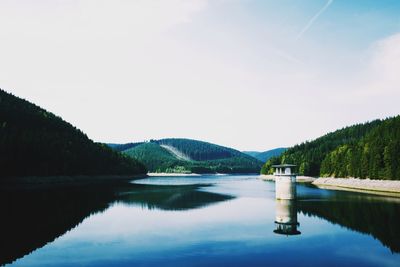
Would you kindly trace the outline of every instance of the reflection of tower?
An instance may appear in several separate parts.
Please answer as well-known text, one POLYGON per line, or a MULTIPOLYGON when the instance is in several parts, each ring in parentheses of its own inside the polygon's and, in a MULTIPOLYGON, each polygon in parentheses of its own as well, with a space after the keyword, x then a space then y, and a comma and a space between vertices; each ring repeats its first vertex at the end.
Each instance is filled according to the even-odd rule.
POLYGON ((293 173, 292 170, 296 165, 288 164, 285 164, 281 165, 273 165, 273 166, 276 170, 274 174, 275 178, 275 183, 276 199, 288 199, 288 200, 297 198, 296 197, 296 174, 293 173))
POLYGON ((276 200, 276 217, 275 222, 276 228, 273 232, 277 234, 288 235, 298 235, 302 233, 296 229, 300 225, 297 221, 297 211, 296 202, 292 200, 276 200))

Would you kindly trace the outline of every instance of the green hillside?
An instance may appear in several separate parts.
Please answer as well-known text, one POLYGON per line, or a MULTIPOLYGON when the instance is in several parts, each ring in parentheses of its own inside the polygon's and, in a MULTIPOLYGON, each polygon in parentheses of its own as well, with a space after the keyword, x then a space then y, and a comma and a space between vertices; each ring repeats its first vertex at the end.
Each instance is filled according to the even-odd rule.
POLYGON ((206 142, 188 139, 178 138, 170 138, 168 139, 163 139, 155 141, 157 143, 161 145, 166 145, 171 146, 175 148, 192 159, 196 161, 200 161, 221 159, 244 156, 240 151, 229 148, 206 142))
POLYGON ((27 101, 12 95, 0 89, 0 163, 1 177, 34 176, 77 175, 119 175, 126 174, 130 175, 147 173, 145 167, 139 162, 115 151, 103 144, 95 143, 79 130, 55 115, 27 101))
POLYGON ((139 145, 123 151, 126 155, 137 159, 144 163, 150 172, 189 173, 258 173, 261 167, 262 162, 255 159, 236 150, 229 148, 205 142, 187 139, 163 139, 159 140, 153 140, 139 145))
POLYGON ((275 149, 274 149, 262 152, 252 151, 246 151, 242 152, 253 157, 263 162, 265 162, 271 158, 280 156, 287 148, 277 148, 275 149))
POLYGON ((400 179, 400 116, 383 120, 377 120, 344 128, 321 137, 313 141, 300 144, 290 148, 279 157, 272 158, 262 167, 262 173, 269 173, 271 170, 271 165, 278 163, 293 163, 299 166, 298 172, 303 175, 316 176, 351 177, 383 179, 391 179, 396 180, 400 179))
POLYGON ((123 151, 123 153, 133 158, 135 158, 142 162, 147 167, 149 171, 161 171, 171 167, 178 163, 177 159, 169 152, 165 149, 155 143, 149 142, 150 143, 145 143, 123 151))

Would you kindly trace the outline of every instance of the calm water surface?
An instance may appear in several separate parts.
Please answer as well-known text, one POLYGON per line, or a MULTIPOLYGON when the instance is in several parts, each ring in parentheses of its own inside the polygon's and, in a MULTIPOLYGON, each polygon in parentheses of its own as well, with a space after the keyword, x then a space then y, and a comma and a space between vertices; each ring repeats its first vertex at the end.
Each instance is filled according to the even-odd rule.
POLYGON ((19 266, 216 266, 337 266, 400 266, 400 199, 365 194, 323 190, 298 184, 298 200, 294 202, 274 201, 274 183, 258 180, 256 176, 203 176, 199 177, 156 177, 125 183, 78 187, 69 187, 46 189, 3 190, 0 197, 2 214, 1 225, 1 244, 0 264, 19 266), (281 219, 291 224, 278 224, 281 219))

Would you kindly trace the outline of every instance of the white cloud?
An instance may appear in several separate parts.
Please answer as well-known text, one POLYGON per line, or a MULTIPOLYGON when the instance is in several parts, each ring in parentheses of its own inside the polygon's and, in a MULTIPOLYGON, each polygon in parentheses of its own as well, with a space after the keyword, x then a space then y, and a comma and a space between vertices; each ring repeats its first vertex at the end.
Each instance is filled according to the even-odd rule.
POLYGON ((395 93, 400 94, 400 33, 397 33, 386 38, 378 42, 373 46, 373 50, 369 70, 369 90, 377 94, 384 93, 395 93))
POLYGON ((345 87, 351 99, 359 98, 363 101, 372 101, 384 98, 400 97, 400 77, 399 73, 400 67, 400 33, 397 33, 390 36, 374 42, 364 53, 362 60, 362 65, 358 70, 354 71, 354 80, 346 80, 346 84, 345 87))

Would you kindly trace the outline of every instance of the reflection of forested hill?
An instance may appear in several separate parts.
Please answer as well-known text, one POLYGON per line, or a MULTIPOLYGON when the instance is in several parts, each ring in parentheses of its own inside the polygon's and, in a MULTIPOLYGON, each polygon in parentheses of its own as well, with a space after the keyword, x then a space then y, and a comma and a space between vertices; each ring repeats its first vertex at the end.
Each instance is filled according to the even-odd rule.
POLYGON ((91 188, 83 187, 79 187, 44 189, 23 189, 6 191, 0 190, 0 209, 3 215, 1 220, 0 257, 0 264, 8 263, 16 259, 21 257, 53 240, 73 228, 91 214, 106 209, 109 203, 113 198, 112 192, 101 187, 91 186, 91 188))
POLYGON ((386 202, 379 198, 372 197, 369 201, 366 197, 357 197, 347 198, 342 195, 328 200, 316 200, 298 201, 298 209, 305 214, 311 216, 316 216, 359 232, 368 234, 381 241, 383 245, 389 247, 392 252, 400 252, 400 228, 398 224, 400 221, 400 203, 386 202))
MULTIPOLYGON (((147 208, 151 209, 155 208, 165 210, 184 210, 197 208, 209 205, 214 203, 232 199, 231 196, 196 190, 200 187, 197 185, 181 185, 177 186, 169 185, 160 186, 148 185, 136 185, 137 190, 130 191, 123 195, 122 201, 125 203, 134 204, 139 204, 147 208)), ((206 185, 200 185, 203 187, 206 185)))
POLYGON ((118 201, 128 204, 136 204, 146 208, 157 208, 167 210, 182 210, 196 208, 232 198, 231 197, 197 190, 198 186, 191 185, 185 186, 166 186, 138 185, 127 183, 105 183, 96 185, 86 185, 63 187, 59 186, 45 189, 41 188, 20 189, 0 188, 0 209, 2 213, 0 224, 0 265, 11 262, 45 245, 75 227, 90 215, 105 210, 111 203, 118 201))

